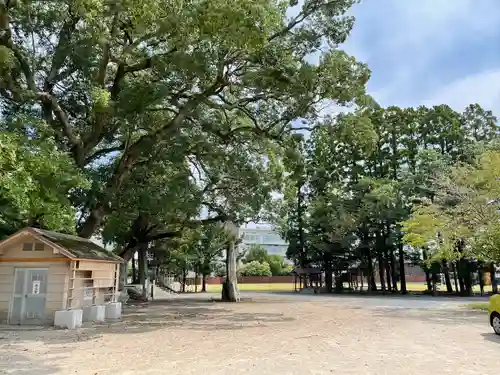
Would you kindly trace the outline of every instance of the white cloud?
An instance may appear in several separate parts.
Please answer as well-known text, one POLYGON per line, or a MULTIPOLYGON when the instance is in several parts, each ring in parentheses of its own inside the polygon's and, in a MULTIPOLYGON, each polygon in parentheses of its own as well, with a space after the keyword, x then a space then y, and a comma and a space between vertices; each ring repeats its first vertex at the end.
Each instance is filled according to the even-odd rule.
MULTIPOLYGON (((346 45, 346 50, 373 68, 373 80, 370 84, 371 92, 381 104, 414 105, 422 101, 424 91, 435 90, 441 84, 440 73, 446 66, 436 66, 436 62, 441 60, 451 51, 461 47, 466 55, 469 44, 496 34, 500 18, 500 2, 496 0, 379 0, 371 2, 365 0, 353 10, 358 17, 353 35, 346 45)), ((453 66, 459 65, 461 61, 453 61, 453 66)))
POLYGON ((498 69, 470 75, 452 82, 445 86, 431 93, 428 98, 421 104, 428 105, 432 105, 445 103, 457 111, 463 111, 467 105, 474 103, 480 104, 483 108, 492 110, 494 114, 500 114, 500 69, 498 69))

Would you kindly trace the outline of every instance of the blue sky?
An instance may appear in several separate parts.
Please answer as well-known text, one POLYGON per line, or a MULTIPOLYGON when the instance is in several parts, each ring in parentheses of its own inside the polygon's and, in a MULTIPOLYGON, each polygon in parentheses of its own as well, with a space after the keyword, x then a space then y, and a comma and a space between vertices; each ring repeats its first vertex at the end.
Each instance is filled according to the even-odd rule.
POLYGON ((355 5, 352 11, 356 18, 356 23, 350 37, 342 48, 359 60, 367 63, 372 71, 372 76, 368 86, 369 91, 382 106, 392 105, 407 106, 442 104, 448 104, 453 108, 460 111, 468 104, 477 102, 487 109, 491 109, 500 119, 500 0, 362 0, 361 4, 355 5))

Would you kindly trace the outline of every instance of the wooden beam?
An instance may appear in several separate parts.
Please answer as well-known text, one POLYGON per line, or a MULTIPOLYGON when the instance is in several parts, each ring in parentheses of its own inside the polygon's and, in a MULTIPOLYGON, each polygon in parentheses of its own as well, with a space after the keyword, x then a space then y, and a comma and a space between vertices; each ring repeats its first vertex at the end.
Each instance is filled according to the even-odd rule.
POLYGON ((33 262, 37 263, 42 262, 59 262, 82 261, 89 262, 104 263, 108 263, 117 264, 121 263, 120 261, 98 260, 78 258, 59 257, 37 258, 10 258, 4 257, 6 258, 0 256, 0 263, 28 262, 33 262))
POLYGON ((110 260, 96 259, 78 258, 74 258, 71 260, 80 261, 88 262, 105 263, 109 263, 120 264, 124 262, 120 260, 110 260))
POLYGON ((75 282, 76 276, 76 262, 72 261, 70 265, 70 277, 69 284, 68 297, 66 309, 71 310, 73 305, 74 293, 75 282))
POLYGON ((55 258, 56 257, 48 258, 4 258, 0 257, 0 263, 41 263, 62 262, 69 262, 70 260, 71 259, 61 257, 55 258))

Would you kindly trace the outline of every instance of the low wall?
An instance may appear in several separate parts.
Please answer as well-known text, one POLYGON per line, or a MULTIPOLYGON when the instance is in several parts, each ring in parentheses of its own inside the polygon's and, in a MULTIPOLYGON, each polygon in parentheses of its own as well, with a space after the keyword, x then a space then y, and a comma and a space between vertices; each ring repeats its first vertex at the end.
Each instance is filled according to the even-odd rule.
POLYGON ((407 283, 425 283, 426 281, 425 275, 413 275, 411 276, 406 276, 405 279, 407 283))
MULTIPOLYGON (((294 276, 239 276, 238 279, 238 283, 243 284, 273 284, 277 283, 288 284, 294 284, 294 276)), ((406 276, 406 283, 426 283, 425 275, 412 275, 410 276, 406 276)), ((207 277, 206 281, 207 285, 216 285, 223 284, 225 277, 207 277)), ((195 284, 193 278, 186 279, 186 284, 190 285, 195 284)), ((379 283, 378 274, 375 279, 377 283, 379 283)), ((201 276, 198 280, 198 284, 201 285, 201 276)))
MULTIPOLYGON (((263 284, 280 283, 287 284, 294 283, 294 276, 239 276, 238 279, 238 283, 243 284, 263 284)), ((214 285, 223 284, 225 278, 221 277, 210 277, 205 281, 209 284, 214 285)))
MULTIPOLYGON (((243 284, 271 284, 275 283, 292 284, 294 283, 294 276, 239 276, 238 279, 238 283, 243 284)), ((426 283, 425 275, 413 275, 409 276, 406 276, 406 282, 413 283, 426 283)), ((225 278, 221 277, 207 277, 206 283, 212 285, 216 285, 223 284, 225 278)), ((379 282, 378 277, 376 277, 376 282, 380 283, 379 282)))

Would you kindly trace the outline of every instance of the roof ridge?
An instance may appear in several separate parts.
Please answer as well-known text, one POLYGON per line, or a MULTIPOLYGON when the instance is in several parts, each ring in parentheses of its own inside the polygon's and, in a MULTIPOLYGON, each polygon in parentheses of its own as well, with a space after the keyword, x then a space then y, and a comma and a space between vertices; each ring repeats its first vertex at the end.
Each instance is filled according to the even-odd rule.
POLYGON ((32 229, 38 233, 43 234, 56 236, 61 237, 66 237, 70 239, 87 242, 94 242, 89 239, 75 235, 68 234, 54 231, 37 228, 29 228, 32 229))

